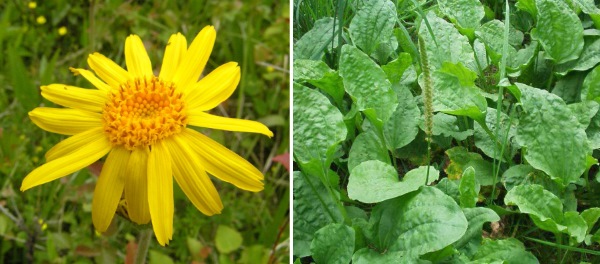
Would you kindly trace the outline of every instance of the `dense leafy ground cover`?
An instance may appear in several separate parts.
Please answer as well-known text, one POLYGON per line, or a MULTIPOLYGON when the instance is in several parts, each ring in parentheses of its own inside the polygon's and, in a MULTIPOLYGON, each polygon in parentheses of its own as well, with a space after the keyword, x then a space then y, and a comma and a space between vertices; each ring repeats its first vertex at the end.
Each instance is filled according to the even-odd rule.
POLYGON ((296 263, 492 263, 598 263, 600 235, 597 222, 600 217, 598 163, 600 143, 600 30, 600 11, 592 0, 528 0, 508 1, 448 0, 428 1, 410 0, 336 1, 294 1, 294 84, 293 139, 294 143, 293 254, 296 263))
POLYGON ((106 235, 96 234, 92 225, 90 209, 98 167, 87 169, 23 193, 19 191, 22 179, 34 168, 44 163, 44 153, 65 137, 43 131, 30 121, 26 113, 39 105, 54 106, 49 102, 41 99, 39 86, 54 83, 63 83, 89 88, 93 88, 85 79, 70 72, 69 67, 89 69, 86 56, 93 52, 100 52, 124 67, 123 44, 129 33, 142 37, 157 73, 169 36, 180 31, 189 41, 206 25, 216 25, 217 39, 205 72, 229 61, 239 62, 241 69, 241 82, 233 96, 215 110, 213 114, 256 120, 268 125, 275 135, 272 139, 255 135, 211 130, 202 131, 256 165, 265 175, 265 190, 258 194, 242 191, 229 184, 214 180, 225 206, 221 215, 206 217, 196 210, 177 186, 175 190, 174 238, 168 247, 161 247, 154 241, 150 248, 149 263, 264 263, 287 263, 289 259, 288 209, 289 205, 289 172, 272 158, 289 151, 289 88, 288 74, 289 54, 289 4, 284 1, 195 1, 101 1, 0 1, 0 126, 0 263, 130 263, 139 228, 118 216, 106 235))

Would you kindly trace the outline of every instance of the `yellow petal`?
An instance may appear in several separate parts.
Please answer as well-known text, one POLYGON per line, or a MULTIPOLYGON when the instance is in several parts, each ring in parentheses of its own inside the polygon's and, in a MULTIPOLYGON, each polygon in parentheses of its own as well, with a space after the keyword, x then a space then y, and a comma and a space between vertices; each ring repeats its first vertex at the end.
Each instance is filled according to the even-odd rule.
POLYGON ((69 67, 70 71, 75 75, 79 75, 80 74, 99 90, 106 91, 110 91, 111 87, 107 84, 95 76, 95 74, 90 71, 83 69, 79 68, 75 68, 69 67))
POLYGON ((150 214, 148 202, 148 177, 147 173, 148 159, 148 153, 147 149, 138 148, 132 151, 131 156, 127 165, 127 171, 125 179, 126 183, 124 192, 127 203, 129 217, 134 222, 140 224, 147 224, 150 220, 150 214))
POLYGON ((161 69, 159 77, 163 80, 171 81, 175 74, 175 73, 184 57, 187 50, 187 42, 185 38, 182 34, 179 33, 171 35, 169 39, 165 52, 161 69))
POLYGON ((273 134, 266 126, 261 123, 255 121, 249 120, 230 118, 212 115, 204 112, 194 111, 196 112, 190 112, 188 118, 188 124, 193 126, 210 128, 222 130, 242 132, 260 133, 272 137, 273 134))
POLYGON ((67 107, 95 112, 101 112, 108 98, 107 92, 94 89, 87 89, 61 84, 52 84, 50 85, 41 87, 41 93, 43 97, 57 104, 67 107))
POLYGON ((228 182, 241 189, 256 192, 263 190, 263 174, 251 164, 240 156, 204 135, 191 129, 186 129, 180 134, 184 140, 199 156, 200 164, 204 165, 208 172, 221 180, 228 182))
POLYGON ((150 59, 145 48, 141 39, 136 35, 130 35, 125 42, 125 55, 127 68, 130 74, 135 77, 150 77, 154 76, 151 64, 150 59))
POLYGON ((198 159, 197 155, 190 147, 183 137, 176 135, 169 141, 167 145, 173 161, 173 173, 178 184, 197 209, 204 214, 209 216, 221 213, 223 206, 218 193, 202 166, 202 162, 198 159))
POLYGON ((213 26, 205 26, 195 38, 186 52, 183 59, 178 68, 173 80, 183 91, 185 91, 190 88, 197 81, 205 66, 212 51, 216 37, 216 32, 213 26))
POLYGON ((88 137, 86 144, 67 154, 49 162, 37 168, 24 178, 20 191, 24 191, 31 188, 48 182, 67 175, 79 170, 91 164, 101 158, 110 151, 111 145, 107 138, 103 135, 99 136, 93 137, 88 137))
POLYGON ((196 83, 192 89, 189 89, 185 99, 192 111, 206 111, 214 108, 231 96, 231 95, 235 90, 240 80, 240 69, 234 61, 223 65, 216 69, 196 83))
POLYGON ((100 232, 105 232, 113 218, 120 200, 123 190, 125 182, 124 178, 128 160, 130 155, 129 151, 121 147, 112 149, 104 164, 96 185, 93 197, 92 208, 92 218, 95 228, 100 232))
POLYGON ((95 141, 101 138, 108 140, 106 136, 103 131, 103 127, 97 127, 89 130, 72 136, 60 142, 53 147, 45 154, 46 162, 50 162, 63 156, 69 155, 79 149, 84 147, 90 141, 95 141))
POLYGON ((84 132, 91 129, 102 127, 102 118, 101 114, 76 109, 62 108, 55 108, 39 107, 29 112, 29 117, 36 125, 45 130, 51 132, 66 135, 73 135, 84 132))
POLYGON ((127 80, 132 79, 131 75, 125 70, 118 65, 110 59, 99 53, 94 53, 89 55, 88 60, 89 65, 99 77, 109 85, 114 88, 119 88, 121 84, 125 83, 127 80))
POLYGON ((159 244, 163 245, 167 244, 172 237, 173 227, 173 218, 174 210, 172 172, 171 162, 172 160, 167 148, 164 144, 164 141, 157 141, 153 146, 149 154, 147 174, 148 176, 148 199, 151 219, 155 235, 159 244))

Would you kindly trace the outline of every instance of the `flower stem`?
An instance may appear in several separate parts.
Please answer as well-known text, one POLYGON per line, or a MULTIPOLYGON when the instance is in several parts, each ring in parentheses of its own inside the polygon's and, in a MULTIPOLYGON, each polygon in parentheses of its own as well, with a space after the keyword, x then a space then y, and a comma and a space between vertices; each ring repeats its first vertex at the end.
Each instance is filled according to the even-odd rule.
POLYGON ((137 252, 136 253, 134 263, 137 264, 145 264, 149 246, 152 239, 153 230, 151 229, 152 228, 142 229, 139 235, 138 242, 137 252))

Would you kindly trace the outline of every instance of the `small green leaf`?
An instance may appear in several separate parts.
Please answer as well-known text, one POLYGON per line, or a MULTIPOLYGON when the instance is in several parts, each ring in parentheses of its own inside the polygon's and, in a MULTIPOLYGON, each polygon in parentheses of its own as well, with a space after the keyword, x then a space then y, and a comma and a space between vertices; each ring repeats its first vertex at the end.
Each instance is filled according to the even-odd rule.
POLYGON ((590 124, 591 120, 597 113, 600 106, 596 101, 585 101, 566 105, 572 111, 574 115, 577 119, 582 129, 586 129, 590 124))
POLYGON ((391 83, 387 80, 387 76, 381 68, 365 54, 354 46, 348 45, 342 46, 342 53, 340 59, 339 73, 342 78, 347 93, 351 96, 359 111, 364 111, 368 109, 374 109, 377 118, 383 122, 387 121, 396 108, 397 102, 397 97, 391 87, 391 83))
POLYGON ((533 254, 525 250, 524 245, 518 240, 514 238, 507 238, 509 239, 497 240, 493 240, 489 239, 482 245, 473 258, 474 261, 479 261, 476 263, 490 263, 496 261, 501 261, 501 263, 538 264, 539 262, 533 254))
POLYGON ((553 60, 558 64, 564 63, 578 58, 582 51, 584 46, 583 31, 583 27, 580 20, 572 9, 567 4, 564 0, 535 0, 537 11, 537 27, 531 30, 532 39, 538 40, 546 52, 546 56, 553 60))
POLYGON ((582 101, 590 100, 594 100, 600 103, 600 66, 597 66, 586 76, 582 86, 581 97, 582 101))
POLYGON ((383 131, 388 150, 392 150, 403 147, 407 145, 416 138, 418 131, 419 118, 421 113, 411 92, 408 88, 400 87, 398 90, 398 104, 392 115, 384 124, 383 131))
MULTIPOLYGON (((486 186, 494 184, 493 169, 492 171, 493 164, 485 159, 478 153, 469 152, 465 147, 455 147, 445 151, 451 163, 444 169, 450 179, 459 179, 468 167, 473 167, 475 170, 475 177, 478 184, 486 186)), ((500 181, 496 178, 496 182, 500 181)))
POLYGON ((593 227, 600 217, 600 208, 595 207, 584 210, 581 214, 582 218, 586 221, 587 226, 586 233, 589 233, 593 227))
MULTIPOLYGON (((489 157, 499 159, 504 161, 506 160, 503 156, 513 157, 516 153, 517 149, 512 146, 513 139, 516 134, 515 120, 511 120, 504 112, 501 112, 499 135, 499 140, 504 141, 507 131, 508 133, 507 141, 504 146, 504 150, 502 150, 502 146, 490 138, 490 137, 479 123, 475 122, 474 125, 474 132, 475 144, 483 153, 489 157), (504 151, 504 155, 500 156, 502 151, 504 151)), ((493 108, 487 108, 485 123, 492 133, 495 133, 496 127, 497 111, 493 108)))
POLYGON ((441 11, 452 20, 457 22, 457 25, 463 28, 477 28, 480 24, 481 19, 483 18, 485 14, 483 6, 478 0, 439 0, 438 3, 441 11))
POLYGON ((520 10, 527 12, 535 18, 537 15, 537 10, 535 0, 518 0, 515 6, 520 10))
POLYGON ((338 109, 334 107, 326 97, 319 92, 296 83, 294 83, 294 89, 293 94, 294 106, 293 117, 295 121, 293 127, 294 151, 294 155, 300 162, 307 163, 314 159, 324 163, 332 155, 332 151, 337 144, 345 139, 347 131, 342 115, 338 109))
POLYGON ((468 167, 463 173, 459 186, 460 198, 460 204, 462 208, 468 208, 475 207, 476 203, 478 199, 478 186, 476 186, 475 175, 475 171, 472 167, 468 167))
POLYGON ((366 161, 373 160, 377 160, 386 163, 390 163, 390 160, 388 151, 374 131, 373 128, 358 135, 353 143, 349 153, 348 162, 348 170, 351 171, 358 165, 366 161))
POLYGON ((216 232, 215 243, 217 250, 223 254, 227 254, 232 252, 236 250, 242 245, 243 239, 240 233, 236 230, 230 227, 222 225, 219 225, 216 232))
MULTIPOLYGON (((493 62, 498 63, 502 57, 503 51, 504 42, 503 38, 504 34, 504 22, 497 20, 492 20, 485 23, 475 31, 475 35, 486 45, 488 54, 489 54, 493 62)), ((515 48, 509 45, 507 50, 508 54, 508 61, 510 61, 510 58, 514 57, 515 53, 517 52, 515 48)))
POLYGON ((388 41, 393 35, 393 30, 397 17, 395 4, 388 0, 375 0, 373 1, 366 1, 356 14, 350 23, 348 30, 354 44, 363 50, 362 51, 368 55, 372 55, 381 43, 388 41))
POLYGON ((387 76, 389 81, 393 84, 399 83, 402 79, 403 74, 412 64, 412 59, 409 53, 403 52, 398 54, 398 58, 381 67, 387 76))
POLYGON ((524 112, 519 121, 516 138, 517 143, 526 148, 525 158, 531 166, 545 172, 555 180, 564 185, 575 182, 579 179, 586 167, 586 155, 590 150, 585 132, 581 127, 577 119, 561 98, 544 90, 517 83, 517 86, 522 94, 520 99, 524 112))
POLYGON ((315 21, 313 28, 302 36, 294 45, 294 59, 306 59, 319 60, 327 46, 331 46, 331 42, 335 40, 334 35, 336 34, 334 28, 334 19, 330 17, 326 17, 315 21))
MULTIPOLYGON (((433 118, 433 135, 436 136, 440 135, 446 137, 451 137, 457 140, 461 141, 474 134, 473 129, 469 129, 463 130, 458 126, 458 117, 442 113, 436 113, 433 118)), ((418 127, 425 131, 424 122, 420 122, 418 127)))
MULTIPOLYGON (((420 186, 424 185, 427 178, 427 167, 423 166, 412 170, 406 173, 401 181, 398 180, 398 175, 394 167, 388 164, 375 160, 362 162, 352 170, 349 178, 348 187, 348 196, 353 199, 366 203, 375 203, 398 197, 410 192, 416 191, 420 186)), ((439 172, 434 168, 430 167, 429 178, 428 184, 439 178, 439 172)))
POLYGON ((294 216, 293 227, 293 239, 294 243, 293 252, 294 256, 303 257, 311 255, 310 246, 316 231, 330 223, 341 222, 343 218, 334 201, 323 184, 317 177, 304 174, 295 170, 293 174, 293 192, 294 196, 293 203, 293 212, 294 216))
POLYGON ((350 262, 353 254, 355 241, 355 230, 345 224, 332 223, 320 229, 315 233, 314 238, 311 244, 311 249, 312 257, 317 263, 336 264, 345 264, 350 262))
POLYGON ((442 249, 456 241, 466 233, 468 223, 462 211, 453 199, 434 187, 422 186, 419 190, 394 199, 387 200, 375 206, 371 216, 370 223, 373 228, 375 244, 381 251, 404 251, 409 256, 416 256, 442 249))

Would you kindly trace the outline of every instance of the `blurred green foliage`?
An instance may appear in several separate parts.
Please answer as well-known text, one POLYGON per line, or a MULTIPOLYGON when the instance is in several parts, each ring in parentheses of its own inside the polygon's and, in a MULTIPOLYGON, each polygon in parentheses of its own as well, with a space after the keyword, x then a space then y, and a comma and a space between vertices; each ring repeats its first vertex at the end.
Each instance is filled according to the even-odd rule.
POLYGON ((257 135, 208 130, 202 131, 247 159, 265 173, 265 190, 259 193, 241 191, 229 184, 214 180, 225 207, 221 215, 206 217, 195 209, 179 188, 175 189, 174 237, 169 246, 164 248, 153 242, 149 253, 149 263, 287 263, 289 259, 289 173, 282 165, 273 161, 273 157, 289 151, 289 3, 283 0, 261 1, 94 1, 40 1, 36 3, 15 0, 0 2, 0 141, 0 263, 30 262, 43 263, 125 263, 139 232, 136 226, 117 216, 107 235, 96 234, 91 222, 91 200, 96 178, 86 169, 23 193, 19 191, 22 179, 34 168, 44 163, 44 153, 65 137, 43 131, 29 120, 26 113, 37 106, 54 106, 39 95, 39 85, 58 83, 93 88, 84 78, 73 76, 68 67, 89 69, 86 62, 88 53, 100 52, 124 67, 123 47, 126 36, 137 33, 143 40, 157 74, 169 35, 178 32, 184 34, 190 42, 205 25, 214 25, 217 31, 217 39, 205 73, 229 61, 238 61, 242 70, 242 78, 237 90, 231 98, 214 110, 214 114, 262 121, 276 134, 272 139, 257 135), (219 250, 218 242, 233 239, 238 242, 227 244, 227 251, 219 250))

